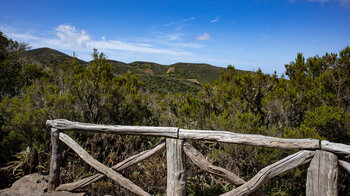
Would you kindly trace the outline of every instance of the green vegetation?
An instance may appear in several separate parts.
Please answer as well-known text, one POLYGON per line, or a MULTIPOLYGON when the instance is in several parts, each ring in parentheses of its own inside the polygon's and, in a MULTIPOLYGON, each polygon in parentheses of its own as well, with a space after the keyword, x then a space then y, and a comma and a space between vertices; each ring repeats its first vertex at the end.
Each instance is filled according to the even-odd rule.
POLYGON ((189 81, 171 77, 161 76, 139 75, 137 75, 138 77, 145 85, 144 87, 146 92, 163 94, 172 93, 170 94, 177 93, 197 93, 201 90, 201 86, 199 84, 189 81))
MULTIPOLYGON (((198 65, 181 63, 172 65, 176 69, 167 75, 168 66, 152 63, 138 62, 129 64, 107 60, 104 54, 94 50, 92 62, 84 62, 72 57, 58 55, 56 50, 43 49, 47 55, 37 51, 26 51, 26 45, 8 39, 1 32, 0 37, 0 91, 0 140, 1 188, 7 186, 17 178, 29 173, 38 172, 47 172, 50 148, 49 131, 45 124, 46 120, 51 119, 63 118, 74 121, 111 124, 130 125, 174 126, 195 129, 225 130, 235 132, 294 138, 314 138, 350 144, 350 47, 346 47, 338 54, 327 54, 306 59, 300 53, 295 60, 286 65, 286 75, 279 78, 275 74, 270 75, 260 72, 241 72, 230 66, 226 69, 212 67, 204 64, 198 65), (185 79, 197 79, 202 85, 192 82, 185 79), (154 75, 144 72, 145 69, 152 69, 154 75)), ((247 180, 253 176, 262 168, 294 152, 290 151, 238 145, 231 145, 214 142, 190 142, 205 155, 211 163, 226 168, 247 180)), ((111 166, 132 155, 161 143, 162 138, 127 136, 81 132, 67 132, 93 156, 105 164, 111 166)), ((150 193, 157 194, 165 192, 166 176, 166 156, 161 154, 122 172, 123 176, 127 177, 150 193)), ((188 169, 187 190, 190 195, 217 195, 235 187, 221 179, 201 171, 187 160, 188 169)), ((307 165, 272 179, 263 185, 262 190, 268 195, 302 195, 305 191, 307 165)), ((63 148, 64 160, 62 170, 64 183, 87 176, 95 172, 71 150, 63 148)), ((105 180, 83 189, 92 194, 128 194, 128 192, 109 180, 105 180)), ((340 169, 339 195, 350 195, 350 177, 340 169)))

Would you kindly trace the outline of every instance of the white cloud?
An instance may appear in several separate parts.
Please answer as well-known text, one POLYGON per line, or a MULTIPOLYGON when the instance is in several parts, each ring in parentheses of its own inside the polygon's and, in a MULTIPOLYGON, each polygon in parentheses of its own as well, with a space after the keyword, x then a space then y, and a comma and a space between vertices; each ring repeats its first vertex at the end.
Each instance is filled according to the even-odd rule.
POLYGON ((195 17, 189 17, 191 18, 186 18, 182 20, 183 22, 192 21, 196 19, 195 17))
POLYGON ((178 31, 181 31, 185 26, 185 24, 183 24, 179 26, 175 29, 178 31))
POLYGON ((176 40, 180 40, 181 34, 169 34, 168 39, 172 41, 176 40))
POLYGON ((170 44, 177 47, 186 48, 201 48, 202 46, 202 45, 194 43, 172 43, 174 44, 170 44))
MULTIPOLYGON (((78 58, 88 61, 91 60, 91 53, 93 48, 96 48, 103 52, 111 59, 119 60, 125 62, 131 62, 136 60, 157 62, 163 64, 170 64, 181 61, 184 62, 193 62, 210 63, 215 65, 240 64, 250 64, 242 62, 226 59, 200 53, 196 53, 196 50, 190 50, 204 47, 201 44, 188 42, 185 40, 180 41, 182 34, 173 34, 159 33, 150 38, 136 38, 131 41, 127 39, 119 40, 109 40, 104 36, 96 35, 97 39, 94 39, 85 31, 70 25, 60 25, 55 28, 55 32, 50 37, 37 34, 23 33, 9 28, 5 29, 0 26, 0 29, 10 38, 20 41, 27 41, 33 48, 48 47, 59 50, 68 54, 75 52, 78 58)), ((197 37, 198 40, 209 40, 210 36, 207 32, 197 37)))
POLYGON ((210 40, 211 38, 211 37, 208 33, 204 33, 200 35, 195 39, 202 41, 205 40, 210 40))
POLYGON ((174 48, 181 48, 179 49, 188 48, 202 48, 202 45, 197 43, 189 42, 184 42, 182 38, 182 35, 184 34, 175 34, 159 33, 159 32, 154 34, 157 36, 154 38, 147 38, 141 37, 137 38, 137 41, 142 42, 151 43, 155 45, 160 46, 174 48))
POLYGON ((107 40, 105 36, 101 36, 99 40, 93 40, 89 34, 84 30, 79 30, 75 27, 70 25, 60 25, 55 28, 55 37, 52 38, 48 37, 43 37, 35 36, 31 34, 27 33, 22 33, 14 32, 14 30, 0 26, 0 30, 4 31, 4 34, 15 40, 23 42, 28 42, 33 48, 46 47, 50 47, 55 49, 66 50, 72 51, 91 52, 93 48, 96 48, 103 51, 105 50, 114 51, 125 51, 139 53, 157 54, 178 55, 190 55, 193 53, 182 50, 182 48, 198 48, 202 46, 198 44, 186 43, 179 43, 173 41, 180 40, 181 34, 166 34, 162 33, 157 36, 159 40, 159 37, 167 43, 168 48, 161 48, 160 46, 156 47, 151 44, 142 43, 143 41, 135 43, 136 42, 128 42, 116 40, 107 40))
MULTIPOLYGON (((144 43, 136 43, 136 45, 144 47, 153 47, 153 45, 144 43)), ((105 41, 105 40, 104 39, 104 41, 105 41)))
POLYGON ((172 21, 174 22, 170 22, 168 23, 163 25, 163 27, 166 27, 171 26, 178 23, 176 22, 178 21, 172 21))
MULTIPOLYGON (((47 36, 47 33, 43 32, 43 34, 37 33, 30 33, 0 26, 0 30, 10 38, 17 41, 29 43, 32 48, 48 47, 70 54, 74 52, 80 59, 88 61, 91 60, 91 52, 94 47, 105 53, 110 58, 120 60, 125 62, 129 62, 137 60, 152 61, 160 63, 173 62, 188 60, 194 59, 198 59, 191 49, 198 49, 203 47, 203 45, 192 42, 187 42, 181 38, 183 34, 177 33, 155 33, 154 37, 146 38, 137 38, 130 40, 126 39, 120 40, 109 40, 105 35, 99 36, 97 34, 98 39, 94 39, 85 31, 70 25, 60 25, 53 29, 55 30, 51 36, 47 36)), ((203 34, 205 35, 198 39, 204 40, 208 40, 208 34, 203 34)))
POLYGON ((214 23, 219 22, 220 18, 218 15, 216 18, 211 20, 210 23, 214 23))
POLYGON ((6 34, 10 37, 15 40, 21 40, 25 41, 34 40, 39 40, 42 38, 38 37, 37 37, 28 33, 15 33, 11 32, 13 33, 6 34))
MULTIPOLYGON (((308 2, 313 2, 322 4, 326 3, 330 3, 332 2, 340 4, 342 7, 346 8, 350 8, 350 0, 305 0, 308 2)), ((302 0, 289 0, 289 2, 297 2, 302 0)))
POLYGON ((317 2, 321 3, 328 2, 328 0, 307 0, 310 2, 317 2))
POLYGON ((164 39, 170 41, 174 41, 181 40, 181 36, 184 34, 180 33, 165 33, 159 32, 161 33, 157 32, 159 33, 155 33, 157 38, 160 39, 164 39))
POLYGON ((129 43, 116 40, 100 41, 96 41, 92 40, 86 45, 90 48, 97 48, 101 50, 106 50, 104 49, 111 50, 129 51, 136 52, 149 53, 162 54, 175 55, 186 54, 190 54, 189 52, 174 50, 168 49, 152 48, 154 47, 145 46, 141 44, 137 43, 129 43))
POLYGON ((266 41, 271 40, 271 37, 267 35, 261 35, 261 41, 266 41))
POLYGON ((350 8, 350 0, 339 0, 341 5, 346 8, 350 8))
POLYGON ((55 28, 56 32, 56 36, 60 39, 61 42, 70 44, 81 47, 86 47, 87 42, 90 41, 90 37, 85 31, 85 30, 78 31, 74 26, 68 25, 59 25, 59 26, 55 28))
POLYGON ((163 27, 167 27, 177 24, 182 24, 187 22, 192 21, 196 19, 195 17, 191 17, 189 18, 185 18, 181 20, 173 21, 163 25, 163 27))

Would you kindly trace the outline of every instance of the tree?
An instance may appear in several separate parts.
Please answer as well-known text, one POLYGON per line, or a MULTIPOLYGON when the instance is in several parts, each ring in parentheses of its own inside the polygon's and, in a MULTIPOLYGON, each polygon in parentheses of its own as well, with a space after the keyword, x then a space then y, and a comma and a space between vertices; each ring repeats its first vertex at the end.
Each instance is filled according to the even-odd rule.
POLYGON ((17 42, 7 38, 1 31, 0 34, 0 102, 4 97, 16 95, 19 91, 21 87, 21 82, 20 74, 21 68, 20 55, 28 48, 27 44, 17 42))

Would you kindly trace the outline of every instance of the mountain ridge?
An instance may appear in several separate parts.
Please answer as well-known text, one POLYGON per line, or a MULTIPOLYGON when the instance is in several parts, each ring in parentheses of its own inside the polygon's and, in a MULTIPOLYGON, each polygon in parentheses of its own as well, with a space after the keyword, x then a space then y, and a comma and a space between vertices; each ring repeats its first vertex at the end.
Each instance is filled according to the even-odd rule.
MULTIPOLYGON (((159 64, 154 62, 140 61, 135 61, 128 63, 112 59, 108 59, 114 68, 117 75, 122 75, 128 72, 137 75, 140 80, 145 83, 145 85, 149 87, 151 91, 164 93, 169 91, 174 93, 179 92, 197 92, 201 89, 201 85, 207 83, 212 83, 220 78, 220 73, 226 70, 226 68, 214 66, 206 63, 193 63, 179 62, 168 65, 159 64)), ((25 55, 46 66, 49 66, 61 64, 68 60, 71 60, 73 57, 57 50, 46 47, 26 51, 25 55)), ((78 63, 83 64, 87 64, 88 62, 77 58, 78 63)), ((249 71, 237 70, 237 72, 244 73, 249 73, 249 71)))

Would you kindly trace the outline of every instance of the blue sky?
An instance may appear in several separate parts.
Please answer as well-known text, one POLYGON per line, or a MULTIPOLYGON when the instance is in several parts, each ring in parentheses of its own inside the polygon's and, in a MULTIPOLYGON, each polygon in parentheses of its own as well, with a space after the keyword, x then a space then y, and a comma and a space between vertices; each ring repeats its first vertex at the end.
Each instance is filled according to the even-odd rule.
POLYGON ((213 65, 225 67, 230 64, 239 69, 248 70, 256 70, 260 67, 263 72, 272 74, 276 70, 279 75, 285 71, 284 65, 295 59, 297 53, 301 52, 307 57, 317 55, 322 55, 326 52, 338 52, 350 44, 350 0, 258 0, 246 1, 242 0, 232 1, 225 0, 207 1, 168 1, 162 0, 156 1, 146 0, 104 1, 77 0, 65 1, 37 0, 33 1, 23 0, 0 0, 0 30, 11 39, 29 43, 33 48, 48 47, 56 49, 71 55, 75 52, 80 59, 91 60, 91 53, 95 47, 106 54, 108 58, 125 62, 140 61, 150 61, 165 64, 170 64, 178 62, 189 62, 208 63, 213 65))

